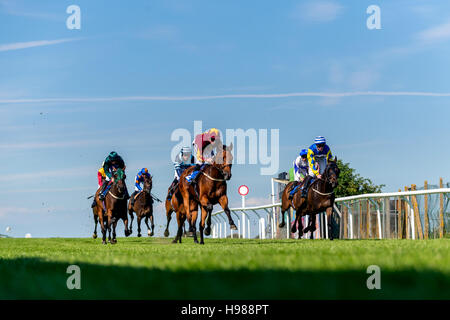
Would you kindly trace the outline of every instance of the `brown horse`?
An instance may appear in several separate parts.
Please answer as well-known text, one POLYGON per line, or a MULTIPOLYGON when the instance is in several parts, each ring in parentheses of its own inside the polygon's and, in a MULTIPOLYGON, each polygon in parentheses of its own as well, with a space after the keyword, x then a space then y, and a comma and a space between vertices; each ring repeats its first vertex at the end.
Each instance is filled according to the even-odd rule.
POLYGON ((153 206, 153 200, 151 196, 152 182, 152 176, 148 177, 144 175, 144 186, 142 191, 138 193, 135 197, 135 201, 133 207, 131 204, 131 198, 128 205, 128 211, 131 219, 130 224, 130 235, 132 232, 132 225, 134 218, 133 212, 135 212, 137 217, 138 231, 138 237, 141 237, 141 222, 142 218, 145 218, 145 223, 148 229, 148 236, 154 236, 154 229, 153 206), (151 229, 148 223, 149 218, 151 223, 151 229))
POLYGON ((213 205, 219 203, 228 217, 231 230, 238 230, 231 217, 231 213, 228 207, 227 188, 226 180, 230 180, 231 176, 232 156, 231 151, 233 147, 232 144, 228 147, 221 144, 217 154, 214 158, 212 164, 207 164, 199 174, 196 185, 199 191, 194 190, 194 185, 186 181, 186 177, 192 173, 195 168, 189 168, 184 171, 180 178, 179 188, 183 199, 184 206, 187 210, 186 215, 190 227, 189 231, 194 234, 194 242, 198 243, 196 231, 196 223, 198 212, 197 205, 194 209, 190 204, 191 200, 195 200, 201 207, 202 214, 199 226, 200 232, 200 244, 204 244, 204 234, 209 235, 211 231, 211 216, 213 205), (205 230, 205 222, 208 224, 205 230))
MULTIPOLYGON (((178 210, 178 206, 184 210, 183 202, 181 196, 181 201, 179 205, 178 202, 174 205, 172 203, 174 194, 177 193, 180 197, 181 195, 179 192, 178 183, 177 185, 172 192, 172 199, 170 200, 168 199, 171 188, 169 186, 168 193, 165 203, 166 215, 167 221, 166 228, 164 232, 164 236, 167 237, 169 236, 169 225, 172 218, 172 213, 179 211, 174 208, 174 206, 176 206, 178 210)), ((186 231, 184 228, 184 235, 186 235, 186 231)), ((183 229, 185 226, 183 222, 183 224, 183 229)))
MULTIPOLYGON (((186 212, 182 195, 178 186, 173 191, 172 199, 170 201, 166 197, 166 213, 168 220, 166 229, 165 236, 168 236, 168 227, 170 220, 171 215, 175 210, 178 225, 178 229, 177 234, 175 238, 171 243, 177 243, 177 242, 181 243, 181 239, 183 234, 183 229, 185 224, 186 218, 186 212)), ((198 203, 194 199, 190 199, 190 211, 192 212, 198 209, 198 203)), ((185 235, 186 233, 185 229, 184 231, 185 235)))
POLYGON ((95 197, 97 205, 95 207, 97 210, 97 215, 102 231, 102 243, 106 245, 106 231, 108 231, 108 241, 112 244, 117 243, 116 234, 116 226, 119 219, 123 220, 125 227, 125 235, 127 236, 131 235, 128 229, 127 202, 126 195, 125 174, 121 169, 117 169, 113 174, 112 185, 105 198, 104 203, 98 198, 101 188, 97 190, 95 197), (112 239, 111 236, 111 225, 112 227, 112 239), (102 207, 105 203, 106 208, 102 207))
POLYGON ((333 240, 331 225, 331 215, 333 211, 333 207, 335 198, 334 190, 338 184, 338 179, 340 171, 337 165, 337 157, 333 160, 330 160, 322 176, 322 179, 316 179, 310 186, 308 190, 306 199, 301 197, 301 192, 296 192, 293 197, 292 201, 288 199, 291 183, 288 184, 283 192, 281 210, 282 220, 279 226, 281 228, 285 226, 285 218, 284 214, 291 206, 296 212, 296 217, 291 229, 292 234, 297 231, 297 221, 299 226, 298 231, 298 238, 300 239, 303 234, 309 231, 314 232, 316 229, 315 223, 316 219, 316 214, 326 211, 327 215, 328 231, 329 238, 333 240), (308 227, 304 229, 302 224, 301 217, 306 215, 310 216, 308 227))
MULTIPOLYGON (((94 240, 95 239, 97 238, 97 231, 98 219, 97 204, 96 206, 92 208, 94 221, 95 223, 94 232, 92 236, 94 240)), ((103 219, 107 219, 106 215, 104 211, 105 210, 102 210, 103 214, 103 219)))

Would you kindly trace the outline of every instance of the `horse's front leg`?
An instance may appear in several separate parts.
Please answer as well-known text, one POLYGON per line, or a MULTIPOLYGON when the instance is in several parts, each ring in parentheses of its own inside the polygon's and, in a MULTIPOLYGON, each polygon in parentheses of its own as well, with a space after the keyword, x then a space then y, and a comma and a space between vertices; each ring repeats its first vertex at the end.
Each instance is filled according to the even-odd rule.
POLYGON ((138 237, 141 237, 141 222, 142 216, 139 214, 137 214, 137 218, 138 230, 138 237))
POLYGON ((93 238, 96 239, 97 237, 97 230, 98 220, 98 216, 96 215, 94 215, 94 219, 95 225, 94 229, 93 238))
POLYGON ((164 232, 164 236, 167 237, 169 236, 169 225, 172 217, 172 213, 175 211, 172 208, 171 202, 170 201, 166 199, 166 213, 167 223, 166 228, 164 232))
POLYGON ((104 218, 103 213, 102 207, 97 205, 97 210, 98 218, 100 223, 102 234, 102 244, 106 244, 106 230, 104 218))
POLYGON ((328 237, 331 241, 332 240, 334 239, 332 225, 332 217, 333 209, 334 208, 330 207, 326 209, 326 217, 327 221, 328 237))
POLYGON ((128 217, 126 212, 122 217, 123 223, 124 221, 125 231, 125 236, 127 237, 131 234, 131 230, 129 230, 128 225, 128 217))
POLYGON ((129 231, 129 235, 133 234, 132 233, 132 228, 134 217, 133 210, 130 205, 128 212, 128 213, 130 217, 129 231))
POLYGON ((298 215, 297 219, 298 223, 298 239, 302 239, 301 238, 303 234, 303 228, 302 217, 298 215))
POLYGON ((108 236, 108 240, 111 244, 111 234, 112 218, 112 213, 113 212, 109 211, 107 216, 108 218, 107 222, 108 236))
POLYGON ((112 238, 110 242, 112 243, 110 244, 116 244, 117 242, 116 235, 116 231, 117 221, 115 218, 114 221, 112 223, 112 238))
POLYGON ((219 198, 219 203, 221 207, 222 207, 228 218, 231 230, 237 230, 237 228, 231 216, 231 212, 228 206, 228 199, 226 195, 223 195, 223 196, 219 198))

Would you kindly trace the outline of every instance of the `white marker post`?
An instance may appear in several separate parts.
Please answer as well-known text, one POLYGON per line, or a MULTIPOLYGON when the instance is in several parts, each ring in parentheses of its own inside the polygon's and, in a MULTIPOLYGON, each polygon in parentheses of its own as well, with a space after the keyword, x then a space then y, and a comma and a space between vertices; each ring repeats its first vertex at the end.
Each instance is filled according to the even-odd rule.
MULTIPOLYGON (((242 208, 245 208, 245 197, 248 193, 249 192, 249 188, 245 185, 241 185, 238 189, 238 193, 242 196, 242 208)), ((245 216, 243 211, 242 214, 242 238, 245 238, 245 216)), ((249 226, 249 221, 247 222, 248 226, 249 226)), ((247 236, 249 239, 249 234, 247 236)))

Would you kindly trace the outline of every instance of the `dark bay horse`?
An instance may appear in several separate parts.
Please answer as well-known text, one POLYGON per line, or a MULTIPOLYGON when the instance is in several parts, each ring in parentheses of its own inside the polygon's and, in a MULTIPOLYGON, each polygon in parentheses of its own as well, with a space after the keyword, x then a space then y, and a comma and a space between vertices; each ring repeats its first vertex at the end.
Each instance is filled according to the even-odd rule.
POLYGON ((330 160, 326 167, 321 179, 316 179, 310 186, 308 190, 306 199, 301 197, 301 192, 299 191, 295 193, 291 202, 288 198, 291 183, 288 184, 283 192, 281 210, 282 220, 279 226, 281 228, 285 226, 285 219, 284 214, 291 206, 296 212, 296 217, 291 229, 292 234, 297 231, 297 221, 299 226, 298 233, 299 240, 303 234, 309 231, 314 232, 316 229, 316 214, 326 211, 327 216, 328 232, 329 238, 333 240, 331 225, 331 213, 332 215, 335 196, 334 190, 338 185, 338 180, 340 171, 337 165, 337 160, 336 156, 334 160, 330 160), (303 229, 301 217, 309 214, 310 218, 307 228, 303 229))
POLYGON ((198 193, 194 189, 194 185, 187 182, 185 178, 193 172, 194 168, 189 168, 184 171, 180 178, 179 188, 183 199, 183 203, 186 210, 186 216, 190 227, 189 231, 194 234, 194 242, 198 243, 196 231, 196 223, 198 212, 197 205, 193 210, 190 204, 191 200, 195 200, 201 207, 201 220, 199 225, 200 237, 200 244, 204 244, 204 234, 209 235, 211 231, 211 213, 215 204, 220 204, 227 216, 230 224, 230 230, 238 230, 232 219, 230 211, 228 207, 227 188, 226 181, 230 180, 231 176, 232 156, 231 152, 233 145, 228 146, 220 145, 218 152, 214 158, 212 164, 207 164, 199 174, 197 181, 198 193), (205 221, 207 225, 205 230, 205 221))
POLYGON ((137 217, 138 231, 138 237, 141 237, 141 222, 142 218, 145 218, 145 223, 148 229, 148 236, 154 236, 154 229, 153 206, 153 199, 151 195, 152 183, 152 176, 148 177, 144 175, 144 185, 143 190, 136 195, 135 198, 134 206, 131 206, 131 198, 128 207, 128 211, 131 219, 130 224, 130 235, 132 232, 132 225, 134 218, 133 212, 135 212, 137 217), (151 223, 151 229, 148 223, 149 218, 151 223))
POLYGON ((116 234, 116 226, 119 219, 123 220, 125 227, 125 235, 127 236, 131 235, 128 229, 127 202, 126 195, 125 174, 122 169, 118 169, 113 173, 112 185, 105 198, 104 203, 98 199, 101 188, 97 190, 95 197, 97 204, 95 207, 97 210, 97 215, 102 231, 102 243, 106 245, 106 231, 108 231, 108 241, 112 244, 117 243, 116 234), (111 236, 111 226, 112 228, 112 239, 111 236))

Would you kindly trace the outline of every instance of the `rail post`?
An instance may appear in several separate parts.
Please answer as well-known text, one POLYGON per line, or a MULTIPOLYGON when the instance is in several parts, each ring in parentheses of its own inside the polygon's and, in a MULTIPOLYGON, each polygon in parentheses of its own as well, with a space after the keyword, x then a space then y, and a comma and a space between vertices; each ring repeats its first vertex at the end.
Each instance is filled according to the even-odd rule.
MULTIPOLYGON (((428 195, 424 195, 424 217, 425 229, 424 238, 427 239, 429 238, 429 228, 428 209, 428 195)), ((427 190, 428 188, 428 182, 426 181, 424 181, 424 190, 427 190)))
MULTIPOLYGON (((444 196, 441 192, 440 197, 440 201, 439 220, 440 222, 439 233, 441 239, 442 237, 443 239, 445 230, 444 229, 444 196)), ((441 177, 439 181, 440 188, 443 188, 443 178, 441 177)))

